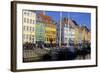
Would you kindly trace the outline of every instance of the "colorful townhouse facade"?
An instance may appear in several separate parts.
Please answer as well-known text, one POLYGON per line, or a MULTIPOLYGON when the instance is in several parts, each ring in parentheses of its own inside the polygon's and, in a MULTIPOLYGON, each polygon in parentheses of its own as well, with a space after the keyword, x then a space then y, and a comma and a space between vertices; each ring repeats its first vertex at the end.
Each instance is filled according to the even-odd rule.
POLYGON ((85 26, 80 26, 78 25, 75 31, 75 43, 74 44, 78 46, 82 46, 82 44, 90 44, 91 42, 91 33, 89 29, 85 26))
POLYGON ((58 25, 57 30, 59 30, 57 32, 58 34, 57 35, 58 37, 57 38, 59 39, 57 39, 59 43, 60 39, 59 38, 61 38, 61 42, 62 46, 66 46, 69 47, 69 45, 73 45, 74 44, 75 34, 75 26, 73 22, 69 19, 67 18, 63 18, 62 21, 61 28, 60 28, 60 24, 58 25), (61 37, 58 36, 60 36, 59 33, 61 32, 61 37), (60 29, 61 29, 61 31, 59 31, 60 29))
POLYGON ((83 42, 85 42, 89 43, 91 39, 91 33, 89 29, 85 26, 83 26, 81 27, 82 31, 82 38, 83 42))
POLYGON ((80 26, 73 20, 67 18, 63 18, 62 21, 61 27, 60 29, 60 25, 61 24, 57 25, 57 43, 59 43, 60 39, 61 38, 61 44, 63 46, 69 47, 70 46, 81 45, 85 40, 85 42, 89 42, 90 44, 91 38, 91 33, 87 27, 85 26, 80 26), (60 31, 61 33, 61 37, 60 36, 59 38, 60 34, 60 31), (62 29, 61 30, 61 31, 58 30, 62 29))
POLYGON ((58 23, 57 24, 55 23, 54 22, 50 16, 44 15, 46 14, 42 12, 38 13, 34 12, 36 11, 27 10, 23 10, 23 43, 29 42, 27 43, 32 43, 37 44, 35 43, 43 42, 41 43, 47 46, 50 46, 50 44, 55 45, 59 45, 59 41, 61 41, 61 45, 64 46, 68 46, 66 47, 73 46, 78 44, 82 44, 85 40, 85 42, 91 43, 91 33, 89 29, 85 26, 79 26, 75 21, 65 17, 63 19, 62 17, 61 23, 62 24, 58 23), (60 32, 61 32, 61 36, 60 37, 60 32), (61 27, 59 26, 61 25, 61 27), (61 28, 61 31, 60 30, 61 28))
POLYGON ((87 38, 88 43, 91 43, 91 31, 89 31, 88 34, 88 40, 87 38))
POLYGON ((44 43, 45 38, 44 33, 45 35, 45 24, 43 22, 42 16, 39 14, 37 14, 36 17, 36 32, 35 30, 36 37, 35 35, 36 39, 36 43, 39 43, 40 42, 44 43))
POLYGON ((51 17, 46 15, 42 13, 37 14, 36 12, 29 10, 23 10, 23 43, 27 43, 25 42, 30 43, 34 43, 35 44, 41 42, 44 44, 50 45, 52 42, 52 44, 56 44, 56 26, 52 21, 51 17))
POLYGON ((36 36, 36 41, 41 41, 41 39, 42 39, 43 42, 44 44, 49 46, 52 43, 52 44, 56 44, 56 25, 54 24, 53 23, 52 20, 50 16, 48 16, 41 12, 41 13, 39 13, 37 14, 37 21, 36 22, 37 24, 36 24, 36 34, 37 36, 36 36), (42 38, 40 39, 40 38, 42 38))
POLYGON ((50 43, 55 44, 56 44, 56 25, 52 23, 51 17, 50 19, 48 16, 47 21, 46 23, 45 21, 45 43, 49 45, 50 43))

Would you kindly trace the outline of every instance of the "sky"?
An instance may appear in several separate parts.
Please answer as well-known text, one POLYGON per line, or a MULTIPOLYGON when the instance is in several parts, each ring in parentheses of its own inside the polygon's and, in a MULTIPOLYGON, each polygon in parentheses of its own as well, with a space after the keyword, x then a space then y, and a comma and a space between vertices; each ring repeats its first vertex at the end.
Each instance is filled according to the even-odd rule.
MULTIPOLYGON (((91 14, 89 13, 84 13, 80 12, 82 13, 78 12, 62 12, 62 18, 65 17, 69 18, 76 21, 78 25, 82 25, 87 26, 90 30, 91 26, 91 14)), ((49 17, 52 17, 53 20, 57 22, 59 22, 60 18, 60 12, 47 11, 46 10, 45 15, 51 16, 49 17)))
MULTIPOLYGON (((87 28, 91 29, 91 13, 87 13, 77 12, 62 12, 62 18, 66 17, 67 18, 71 19, 77 22, 77 24, 81 26, 82 25, 87 26, 87 28)), ((58 23, 59 23, 60 17, 60 12, 58 11, 45 11, 45 15, 50 16, 52 19, 53 20, 58 23)), ((39 12, 41 11, 37 11, 35 12, 39 12)))

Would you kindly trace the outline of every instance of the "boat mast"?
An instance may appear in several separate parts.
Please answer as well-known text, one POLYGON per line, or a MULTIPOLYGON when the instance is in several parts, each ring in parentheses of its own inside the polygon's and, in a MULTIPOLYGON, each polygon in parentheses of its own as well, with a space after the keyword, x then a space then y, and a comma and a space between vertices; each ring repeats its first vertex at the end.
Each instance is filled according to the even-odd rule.
POLYGON ((70 35, 69 30, 69 23, 70 17, 70 13, 68 11, 68 32, 67 30, 68 34, 68 38, 67 43, 67 47, 69 47, 69 39, 70 35))
POLYGON ((61 33, 62 29, 61 31, 62 27, 62 12, 60 12, 60 32, 59 43, 59 47, 61 47, 61 33))

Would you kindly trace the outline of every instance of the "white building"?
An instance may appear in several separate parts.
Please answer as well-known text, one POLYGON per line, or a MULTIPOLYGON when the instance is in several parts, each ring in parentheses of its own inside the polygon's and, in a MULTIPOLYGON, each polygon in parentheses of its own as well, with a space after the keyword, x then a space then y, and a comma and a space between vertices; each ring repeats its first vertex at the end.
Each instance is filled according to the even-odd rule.
POLYGON ((65 26, 64 27, 64 31, 63 29, 64 33, 64 43, 68 43, 67 44, 75 42, 74 41, 75 36, 75 32, 74 28, 73 28, 68 24, 64 24, 65 26))
MULTIPOLYGON (((59 41, 60 40, 59 37, 60 39, 59 35, 60 37, 59 33, 61 32, 61 44, 67 47, 72 46, 70 45, 74 44, 75 34, 75 26, 76 26, 71 19, 63 18, 62 21, 61 27, 61 31, 57 31, 58 35, 57 39, 58 38, 57 40, 59 41)), ((60 30, 59 26, 60 28, 60 25, 56 27, 58 28, 56 29, 60 30)))
POLYGON ((23 19, 23 43, 27 42, 30 43, 35 43, 35 31, 36 17, 36 13, 30 10, 23 10, 23 17, 22 15, 23 19))

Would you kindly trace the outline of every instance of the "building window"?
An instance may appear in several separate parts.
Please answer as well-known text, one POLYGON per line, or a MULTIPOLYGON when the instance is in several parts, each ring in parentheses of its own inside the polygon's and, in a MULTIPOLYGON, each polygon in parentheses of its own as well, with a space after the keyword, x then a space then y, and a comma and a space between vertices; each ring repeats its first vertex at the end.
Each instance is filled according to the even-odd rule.
POLYGON ((26 30, 26 26, 24 26, 23 30, 25 31, 26 30))
POLYGON ((26 35, 24 33, 23 37, 24 41, 26 39, 26 35))
POLYGON ((30 24, 32 24, 32 19, 30 19, 30 24))
POLYGON ((31 26, 31 31, 33 31, 33 28, 31 26))
POLYGON ((29 28, 27 25, 27 32, 29 28))
POLYGON ((64 27, 68 27, 68 25, 66 24, 64 24, 64 27))
POLYGON ((32 37, 32 41, 34 42, 34 34, 32 37))
POLYGON ((24 12, 24 15, 26 15, 26 12, 24 12))
POLYGON ((26 35, 26 39, 28 40, 28 35, 26 35))
POLYGON ((27 23, 29 23, 29 19, 27 17, 27 23))
POLYGON ((30 27, 30 31, 32 31, 32 27, 30 27))
POLYGON ((29 39, 31 42, 31 35, 29 35, 29 39))
POLYGON ((24 18, 24 23, 26 23, 26 18, 24 18))
POLYGON ((31 31, 31 27, 29 27, 30 30, 28 31, 31 31))

